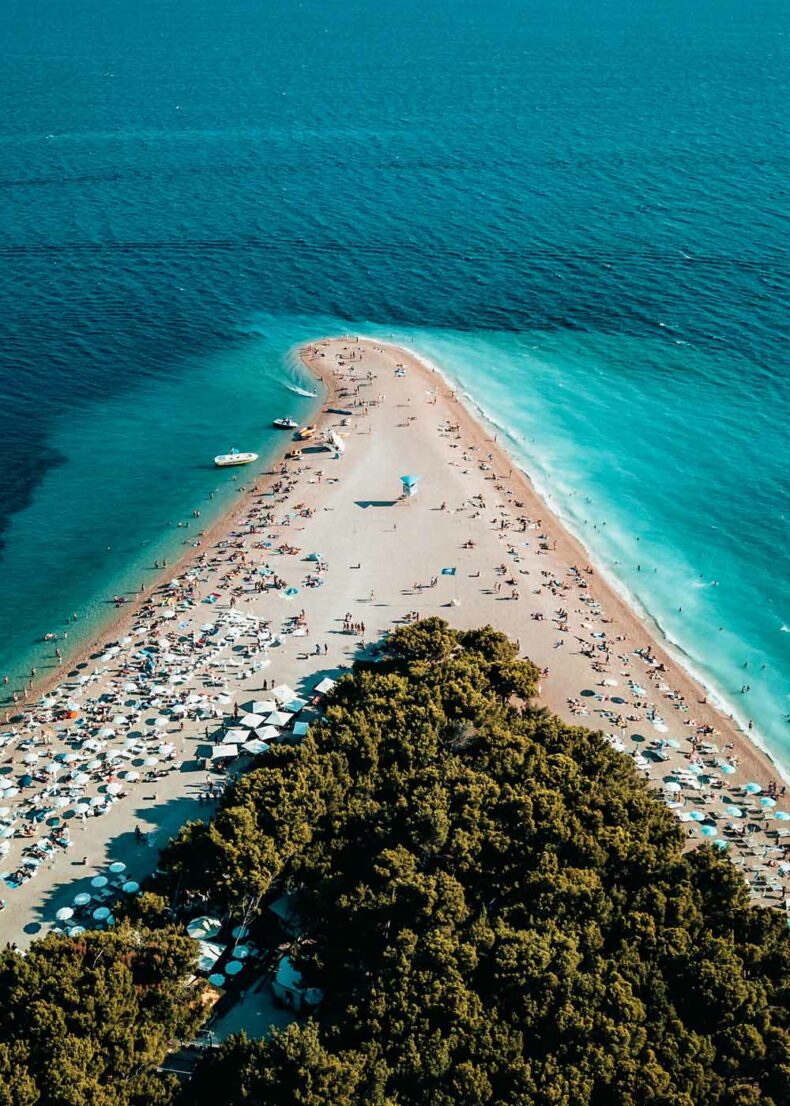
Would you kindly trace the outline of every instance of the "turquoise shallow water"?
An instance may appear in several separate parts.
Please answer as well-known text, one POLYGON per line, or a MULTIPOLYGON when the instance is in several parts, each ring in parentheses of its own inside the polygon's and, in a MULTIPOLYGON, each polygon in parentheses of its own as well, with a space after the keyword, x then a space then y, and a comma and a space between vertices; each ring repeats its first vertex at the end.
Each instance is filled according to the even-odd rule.
POLYGON ((438 362, 498 424, 515 452, 596 555, 790 765, 787 467, 788 148, 790 9, 780 0, 745 6, 740 0, 556 0, 440 0, 380 6, 367 1, 185 0, 102 3, 8 0, 0 12, 0 414, 0 667, 18 681, 41 654, 34 640, 78 610, 71 641, 102 619, 110 595, 136 586, 155 558, 176 556, 192 531, 177 527, 199 509, 204 523, 237 492, 207 461, 228 446, 271 448, 270 417, 308 411, 288 389, 287 350, 299 340, 337 328, 396 335, 438 362))

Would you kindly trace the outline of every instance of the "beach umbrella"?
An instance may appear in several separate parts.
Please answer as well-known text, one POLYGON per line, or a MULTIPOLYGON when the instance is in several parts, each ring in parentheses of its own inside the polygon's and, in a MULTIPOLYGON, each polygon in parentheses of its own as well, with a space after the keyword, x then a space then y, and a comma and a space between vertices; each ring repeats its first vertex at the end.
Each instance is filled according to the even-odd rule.
POLYGON ((748 794, 757 794, 762 791, 762 786, 755 782, 748 782, 744 787, 744 791, 748 794))
POLYGON ((139 780, 139 773, 135 771, 128 771, 124 773, 125 779, 129 782, 135 782, 139 780))
POLYGON ((772 808, 776 806, 776 800, 772 798, 767 796, 762 796, 759 801, 761 806, 765 808, 772 808))
POLYGON ((249 932, 249 927, 244 925, 236 925, 232 930, 232 937, 235 939, 239 939, 247 936, 249 932))
POLYGON ((235 959, 240 960, 247 958, 250 954, 250 950, 249 946, 243 945, 237 945, 232 950, 232 954, 235 959))
POLYGON ((244 751, 252 755, 260 755, 269 751, 270 747, 266 742, 257 739, 253 739, 245 743, 243 747, 244 751))
POLYGON ((700 823, 705 821, 707 817, 705 813, 698 811, 691 811, 689 814, 689 818, 695 821, 700 823))
POLYGON ((57 910, 55 917, 59 921, 64 921, 70 919, 74 914, 73 907, 65 906, 57 910))
POLYGON ((279 737, 279 732, 276 726, 270 725, 264 725, 263 727, 259 727, 254 731, 255 737, 262 741, 267 742, 277 740, 279 737))
POLYGON ((114 796, 118 795, 122 792, 123 788, 121 783, 115 782, 111 782, 106 786, 106 790, 107 794, 114 796))
POLYGON ((250 713, 258 715, 265 715, 276 709, 276 702, 273 700, 263 700, 253 701, 250 706, 250 713))
POLYGON ((82 815, 87 814, 90 810, 89 804, 83 801, 76 804, 74 810, 75 814, 82 815))
POLYGON ((72 775, 72 779, 75 784, 82 786, 90 782, 90 776, 83 772, 77 772, 72 775))
POLYGON ((152 767, 159 764, 159 759, 154 756, 148 756, 143 761, 143 765, 147 767, 152 767))
POLYGON ((238 721, 239 725, 251 729, 255 729, 264 724, 264 717, 253 713, 249 713, 242 716, 238 721))
POLYGON ((104 805, 106 800, 104 796, 95 796, 90 799, 89 805, 93 808, 97 808, 104 805))
POLYGON ((70 932, 70 936, 74 937, 82 935, 86 932, 85 927, 80 925, 77 925, 72 928, 70 932))
POLYGON ((34 752, 29 752, 24 756, 23 761, 26 764, 35 764, 39 759, 39 754, 34 752))
POLYGON ((790 821, 790 816, 787 812, 781 811, 774 811, 774 819, 782 821, 790 821))
POLYGON ((266 719, 266 724, 270 726, 281 727, 285 727, 294 715, 284 711, 273 711, 266 719))
POLYGON ((709 825, 700 825, 700 830, 703 835, 707 837, 716 837, 718 832, 715 826, 709 825))
POLYGON ((725 808, 726 813, 735 818, 740 818, 744 817, 744 813, 743 809, 737 806, 733 805, 726 805, 725 808))
POLYGON ((118 874, 124 872, 127 866, 123 861, 117 861, 110 864, 109 871, 114 874, 118 874))
POLYGON ((232 976, 236 975, 243 970, 243 963, 237 960, 231 960, 226 965, 224 970, 227 976, 232 976))
POLYGON ((99 732, 99 736, 103 738, 109 738, 115 735, 115 730, 111 727, 103 727, 99 732))
POLYGON ((100 906, 93 910, 92 915, 93 918, 98 921, 103 921, 110 917, 110 911, 108 907, 104 906, 100 906))
POLYGON ((217 935, 220 931, 221 927, 221 923, 219 919, 207 916, 199 916, 188 923, 186 928, 189 935, 196 939, 208 939, 217 935))
POLYGON ((123 884, 122 889, 125 893, 130 894, 134 894, 140 891, 140 887, 139 883, 133 880, 129 880, 123 884))
POLYGON ((721 851, 725 851, 728 847, 728 842, 720 838, 716 838, 713 842, 713 845, 721 851))
POLYGON ((736 773, 736 768, 732 765, 725 761, 719 761, 718 766, 719 770, 726 775, 730 775, 736 773))
POLYGON ((208 982, 212 985, 216 987, 221 988, 225 986, 225 980, 224 976, 220 973, 214 973, 208 976, 208 982))
POLYGON ((106 886, 108 882, 108 878, 103 875, 96 875, 91 881, 91 886, 95 888, 102 888, 106 886))
POLYGON ((87 771, 94 771, 102 767, 102 760, 97 758, 89 762, 86 766, 87 771))
POLYGON ((288 701, 296 696, 296 693, 290 685, 284 683, 272 688, 270 694, 277 702, 283 703, 288 701))
POLYGON ((224 946, 205 941, 199 941, 199 947, 198 970, 206 972, 211 971, 219 958, 221 957, 224 951, 224 946))
POLYGON ((74 905, 79 907, 87 905, 92 900, 92 895, 87 892, 80 892, 74 897, 73 902, 74 905))

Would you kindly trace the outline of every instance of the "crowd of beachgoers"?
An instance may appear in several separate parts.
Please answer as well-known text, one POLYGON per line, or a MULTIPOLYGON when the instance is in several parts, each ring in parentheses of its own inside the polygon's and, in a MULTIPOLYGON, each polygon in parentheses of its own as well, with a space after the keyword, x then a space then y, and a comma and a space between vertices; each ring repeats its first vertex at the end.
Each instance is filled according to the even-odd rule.
POLYGON ((0 835, 4 887, 0 934, 15 940, 32 914, 48 929, 112 925, 114 897, 135 893, 156 859, 112 850, 120 834, 146 840, 145 808, 190 795, 186 817, 207 816, 230 776, 277 741, 302 739, 335 677, 397 623, 436 614, 463 626, 490 624, 508 633, 542 670, 542 698, 564 717, 603 731, 611 745, 628 755, 688 830, 689 845, 708 840, 741 867, 753 898, 786 909, 790 875, 790 808, 782 781, 669 658, 634 615, 630 616, 503 452, 431 369, 393 346, 336 338, 306 348, 302 357, 330 386, 330 405, 323 417, 348 444, 343 456, 314 445, 278 462, 266 476, 255 473, 230 519, 128 613, 121 634, 40 696, 11 705, 1 730, 0 835), (419 492, 400 480, 404 468, 424 474, 419 492))

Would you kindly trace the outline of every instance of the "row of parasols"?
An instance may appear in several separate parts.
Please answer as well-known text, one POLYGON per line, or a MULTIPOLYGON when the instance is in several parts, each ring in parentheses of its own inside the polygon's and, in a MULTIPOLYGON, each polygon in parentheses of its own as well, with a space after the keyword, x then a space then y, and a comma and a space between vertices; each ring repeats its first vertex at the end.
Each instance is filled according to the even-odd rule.
MULTIPOLYGON (((82 891, 75 895, 71 906, 67 905, 59 908, 54 916, 58 922, 69 923, 78 912, 83 916, 95 897, 92 892, 82 891)), ((109 926, 114 925, 115 919, 110 908, 105 905, 98 905, 90 913, 90 918, 94 921, 109 926)), ((120 884, 119 890, 125 894, 132 895, 139 893, 141 887, 137 881, 129 879, 120 884)), ((110 882, 107 876, 101 874, 92 878, 89 885, 96 891, 103 891, 110 882)), ((109 872, 116 876, 122 875, 126 870, 126 864, 120 860, 109 865, 109 872)), ((69 928, 70 935, 76 936, 85 931, 86 927, 82 925, 74 925, 69 928)))

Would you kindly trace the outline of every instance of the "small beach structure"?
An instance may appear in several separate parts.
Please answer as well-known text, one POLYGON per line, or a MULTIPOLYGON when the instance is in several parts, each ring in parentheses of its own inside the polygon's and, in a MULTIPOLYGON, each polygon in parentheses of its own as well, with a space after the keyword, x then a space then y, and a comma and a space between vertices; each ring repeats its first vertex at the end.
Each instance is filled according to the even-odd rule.
POLYGON ((412 475, 404 475, 400 477, 402 488, 401 498, 407 498, 415 496, 418 492, 420 477, 412 475))
POLYGON ((320 988, 304 988, 301 975, 294 966, 290 958, 286 955, 280 959, 272 984, 272 988, 276 998, 285 1005, 298 1012, 306 1007, 311 1008, 317 1006, 323 997, 320 988))

